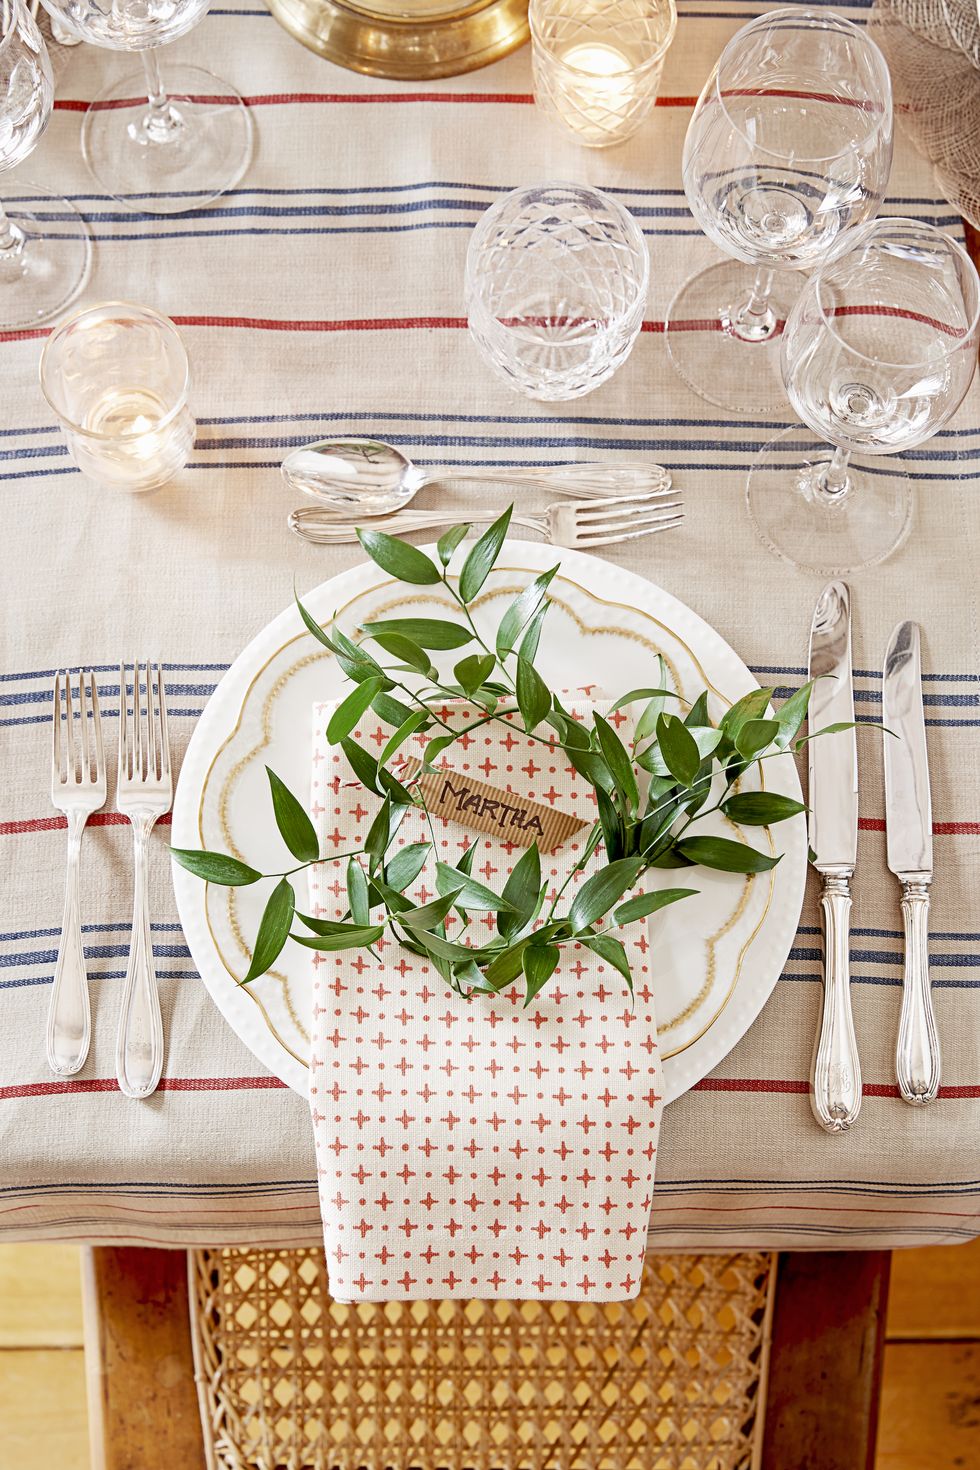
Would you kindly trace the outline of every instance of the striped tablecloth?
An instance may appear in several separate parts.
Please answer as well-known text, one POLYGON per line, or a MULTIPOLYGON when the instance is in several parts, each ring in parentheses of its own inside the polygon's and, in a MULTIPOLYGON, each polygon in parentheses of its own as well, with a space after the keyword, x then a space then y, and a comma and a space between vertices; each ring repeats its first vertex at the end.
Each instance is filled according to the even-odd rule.
MULTIPOLYGON (((51 672, 60 663, 98 666, 109 747, 115 746, 120 658, 159 657, 168 671, 178 755, 222 669, 292 595, 354 563, 357 551, 307 548, 286 534, 278 463, 289 445, 347 428, 397 441, 422 462, 543 463, 607 454, 655 458, 670 467, 689 507, 685 529, 610 556, 659 582, 710 619, 762 678, 787 693, 801 681, 815 583, 767 555, 748 526, 742 500, 746 465, 775 425, 730 420, 691 395, 671 374, 661 322, 681 276, 714 256, 685 208, 678 162, 692 103, 714 57, 737 24, 760 8, 750 0, 684 0, 655 121, 634 141, 608 154, 586 153, 551 130, 531 106, 528 51, 471 76, 417 86, 361 78, 326 64, 289 39, 256 0, 235 0, 172 49, 226 74, 251 101, 258 155, 243 185, 212 207, 169 218, 140 217, 95 191, 78 151, 79 112, 123 57, 84 46, 64 56, 55 119, 24 175, 72 195, 91 223, 97 252, 88 298, 124 297, 156 305, 181 324, 193 362, 199 438, 185 474, 154 498, 113 497, 75 473, 37 387, 38 332, 0 339, 0 490, 3 526, 0 637, 0 1237, 165 1243, 313 1243, 320 1232, 308 1105, 269 1076, 229 1031, 198 980, 175 915, 162 827, 153 843, 154 934, 168 1038, 164 1082, 151 1102, 132 1103, 115 1090, 113 1051, 130 915, 129 831, 110 809, 89 833, 82 886, 95 1022, 92 1055, 77 1079, 58 1081, 45 1068, 43 1034, 61 910, 64 822, 48 806, 51 672), (467 234, 483 208, 511 186, 552 177, 591 181, 613 190, 638 215, 653 254, 649 320, 629 363, 608 385, 574 404, 542 406, 512 395, 477 362, 462 321, 461 276, 467 234)), ((858 712, 879 714, 881 657, 894 622, 908 616, 922 622, 936 829, 932 967, 945 1070, 942 1098, 920 1114, 897 1099, 892 1065, 902 972, 897 890, 884 865, 882 774, 875 740, 863 744, 860 852, 853 931, 854 1005, 866 1080, 864 1113, 851 1135, 831 1139, 812 1124, 805 1089, 819 998, 819 933, 812 889, 786 971, 759 1021, 718 1070, 665 1113, 650 1241, 659 1248, 893 1246, 965 1239, 980 1230, 980 701, 978 697, 980 394, 975 389, 956 422, 913 455, 918 519, 904 551, 881 568, 853 578, 858 712)), ((901 139, 886 210, 960 229, 924 165, 901 139)), ((863 21, 861 3, 836 7, 863 21)))

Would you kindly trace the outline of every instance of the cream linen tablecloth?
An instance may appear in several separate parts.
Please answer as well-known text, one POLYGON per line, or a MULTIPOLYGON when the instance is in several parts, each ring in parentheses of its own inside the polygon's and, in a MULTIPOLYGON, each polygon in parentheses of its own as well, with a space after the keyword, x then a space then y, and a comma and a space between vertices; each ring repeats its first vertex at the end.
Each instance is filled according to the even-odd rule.
MULTIPOLYGON (((87 297, 142 300, 176 317, 193 358, 199 440, 185 474, 153 499, 114 497, 74 473, 36 385, 38 336, 0 340, 0 489, 3 520, 0 640, 0 864, 0 1237, 189 1243, 311 1243, 321 1235, 308 1104, 269 1076, 229 1031, 196 976, 175 915, 162 827, 153 843, 154 932, 168 1041, 164 1082, 151 1102, 128 1102, 115 1089, 113 1053, 130 911, 129 831, 110 810, 88 836, 82 887, 96 1026, 90 1059, 76 1080, 55 1080, 44 1064, 43 1033, 61 914, 65 831, 48 803, 50 673, 58 663, 100 666, 106 736, 115 750, 118 660, 150 655, 166 662, 178 757, 222 668, 301 589, 356 563, 357 549, 312 549, 287 536, 278 464, 287 446, 350 428, 398 441, 422 462, 537 463, 611 455, 662 460, 687 498, 684 530, 609 555, 657 581, 710 619, 762 678, 787 692, 801 680, 816 583, 767 555, 748 526, 742 500, 746 465, 774 426, 729 420, 691 395, 672 375, 659 325, 681 276, 715 256, 692 222, 681 193, 679 158, 693 97, 734 26, 759 8, 742 0, 684 0, 655 122, 613 153, 587 153, 551 130, 530 104, 529 52, 467 77, 415 86, 364 79, 334 68, 293 43, 255 0, 235 0, 171 49, 225 73, 253 101, 258 153, 245 183, 209 210, 143 219, 95 192, 78 151, 79 106, 125 58, 84 46, 66 57, 54 122, 22 174, 75 196, 93 226, 97 259, 87 297), (621 373, 594 394, 569 405, 542 406, 513 395, 478 363, 462 325, 461 276, 467 233, 483 208, 511 186, 552 177, 585 179, 612 189, 638 214, 653 255, 647 329, 621 373)), ((945 1073, 942 1098, 921 1114, 896 1098, 893 1065, 901 967, 898 895, 884 864, 882 777, 876 740, 862 743, 861 843, 853 931, 854 1005, 867 1089, 860 1124, 845 1138, 826 1137, 812 1123, 805 1088, 819 999, 817 918, 812 885, 788 968, 757 1024, 714 1074, 664 1114, 651 1240, 657 1248, 889 1246, 964 1239, 980 1229, 980 800, 977 589, 980 396, 975 389, 954 424, 914 454, 918 517, 907 547, 883 567, 853 578, 858 713, 878 716, 882 651, 899 617, 922 622, 936 833, 932 966, 945 1073)), ((900 137, 887 209, 959 229, 923 164, 900 137)), ((485 496, 495 510, 507 502, 503 487, 485 496)), ((836 7, 862 22, 862 5, 836 7)))

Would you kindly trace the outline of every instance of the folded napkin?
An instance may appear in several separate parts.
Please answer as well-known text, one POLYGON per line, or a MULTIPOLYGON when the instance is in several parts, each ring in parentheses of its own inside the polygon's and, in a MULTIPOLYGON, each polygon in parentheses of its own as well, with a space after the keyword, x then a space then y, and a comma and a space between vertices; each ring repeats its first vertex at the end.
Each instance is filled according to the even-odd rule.
MULTIPOLYGON (((641 923, 622 932, 636 984, 632 1006, 622 977, 579 944, 563 947, 560 968, 526 1010, 522 980, 496 997, 460 998, 427 962, 389 939, 379 944, 381 965, 366 951, 315 954, 310 1093, 330 1290, 341 1301, 459 1298, 626 1300, 638 1294, 651 1205, 662 1090, 646 932, 641 923)), ((436 764, 592 821, 594 798, 561 753, 500 722, 461 738, 436 764)), ((342 752, 327 745, 325 729, 331 706, 318 705, 314 713, 312 808, 325 853, 361 846, 379 803, 356 781, 342 752)), ((453 863, 478 840, 473 876, 499 891, 524 849, 502 838, 469 832, 454 820, 433 818, 440 858, 453 863)), ((312 912, 336 920, 346 911, 345 864, 311 868, 312 912)), ((542 874, 558 885, 579 858, 588 827, 551 854, 542 854, 542 874)), ((378 750, 389 732, 369 710, 354 736, 363 747, 378 750)), ((412 811, 398 830, 397 846, 430 838, 423 816, 412 811)), ((451 723, 468 722, 480 712, 451 700, 439 713, 451 723)), ((436 897, 428 868, 407 892, 418 903, 436 897)), ((572 698, 568 709, 579 717, 610 706, 572 698)), ((601 860, 601 852, 567 889, 560 909, 601 860)), ((493 916, 473 915, 470 935, 494 921, 493 916)), ((420 754, 426 737, 417 737, 412 753, 420 754)))

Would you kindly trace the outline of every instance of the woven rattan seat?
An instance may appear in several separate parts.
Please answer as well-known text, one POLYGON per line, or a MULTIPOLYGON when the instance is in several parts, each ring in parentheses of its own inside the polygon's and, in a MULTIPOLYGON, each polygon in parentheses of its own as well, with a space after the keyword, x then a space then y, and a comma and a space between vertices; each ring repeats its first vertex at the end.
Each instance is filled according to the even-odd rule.
POLYGON ((774 1281, 773 1258, 766 1254, 649 1257, 639 1298, 624 1304, 452 1301, 345 1306, 330 1300, 322 1251, 223 1249, 191 1252, 191 1314, 196 1369, 210 1470, 549 1470, 748 1470, 757 1463, 774 1281))

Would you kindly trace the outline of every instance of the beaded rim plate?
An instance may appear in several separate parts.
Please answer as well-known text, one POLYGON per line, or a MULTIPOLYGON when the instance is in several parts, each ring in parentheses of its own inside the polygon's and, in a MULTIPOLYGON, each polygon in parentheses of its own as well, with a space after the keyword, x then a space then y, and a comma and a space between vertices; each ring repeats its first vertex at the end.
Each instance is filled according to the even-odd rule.
MULTIPOLYGON (((667 1102, 683 1094, 722 1060, 754 1021, 777 981, 795 936, 806 879, 806 834, 802 818, 744 834, 723 819, 716 830, 784 855, 773 871, 753 877, 697 871, 697 896, 650 918, 659 1031, 667 1102)), ((221 680, 198 723, 184 759, 174 805, 173 840, 176 846, 220 848, 265 869, 284 856, 271 816, 264 766, 274 769, 298 794, 309 793, 312 704, 339 696, 344 681, 331 655, 312 641, 291 606, 254 638, 221 680)), ((642 578, 583 553, 562 552, 539 662, 552 687, 601 686, 611 696, 650 682, 653 656, 662 652, 678 689, 688 697, 706 687, 716 720, 726 706, 758 684, 721 636, 682 603, 642 578)), ((180 917, 195 964, 218 1007, 248 1048, 288 1086, 306 1093, 311 972, 308 955, 297 946, 287 946, 274 971, 246 988, 236 984, 251 958, 247 941, 255 932, 268 885, 236 890, 206 886, 175 866, 174 881, 180 917)), ((445 612, 437 591, 398 585, 369 563, 340 575, 303 597, 308 608, 324 622, 335 616, 348 632, 370 617, 445 612)), ((507 602, 533 576, 555 562, 552 548, 523 542, 509 544, 477 603, 477 615, 492 628, 507 602)), ((800 784, 793 759, 768 762, 763 778, 767 788, 800 799, 800 784)), ((676 872, 655 875, 664 886, 676 885, 676 872)))

